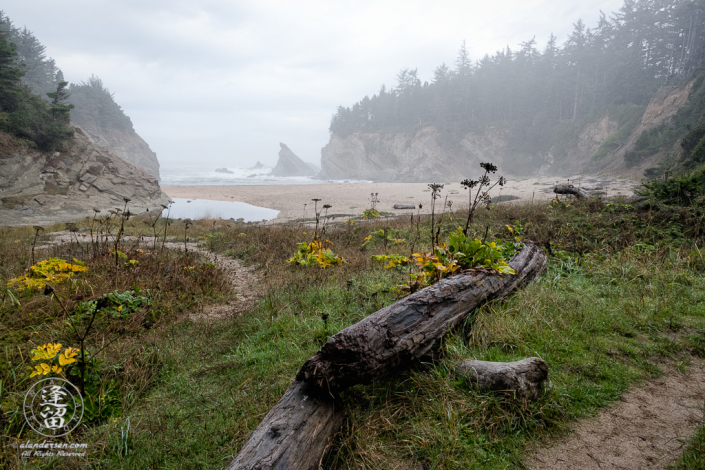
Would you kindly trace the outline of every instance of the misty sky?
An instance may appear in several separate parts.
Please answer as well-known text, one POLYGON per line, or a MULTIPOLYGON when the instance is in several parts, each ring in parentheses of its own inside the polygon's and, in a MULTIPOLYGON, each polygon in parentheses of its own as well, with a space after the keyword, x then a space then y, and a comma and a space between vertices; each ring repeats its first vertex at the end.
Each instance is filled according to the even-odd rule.
POLYGON ((468 1, 360 0, 347 2, 328 0, 273 1, 193 0, 3 0, 1 7, 17 27, 27 26, 44 45, 70 82, 81 82, 93 74, 100 77, 133 122, 135 128, 157 154, 164 170, 172 164, 193 162, 209 168, 219 166, 252 166, 257 160, 274 166, 281 140, 304 160, 320 163, 320 149, 327 143, 330 117, 339 105, 349 106, 366 95, 376 94, 383 83, 394 87, 397 72, 403 68, 418 68, 420 79, 430 81, 435 67, 443 62, 451 66, 464 39, 474 61, 508 45, 512 48, 535 35, 540 51, 552 31, 562 44, 579 17, 590 27, 596 24, 600 9, 607 13, 618 10, 623 0, 518 0, 468 1))

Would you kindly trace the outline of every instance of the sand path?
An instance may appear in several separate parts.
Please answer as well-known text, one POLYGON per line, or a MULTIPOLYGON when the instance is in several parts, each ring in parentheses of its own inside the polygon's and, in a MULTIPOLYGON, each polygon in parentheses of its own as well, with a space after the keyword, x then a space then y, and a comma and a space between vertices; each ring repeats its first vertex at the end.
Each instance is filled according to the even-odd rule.
MULTIPOLYGON (((240 201, 257 206, 280 210, 276 222, 284 222, 303 217, 306 203, 306 217, 313 217, 313 198, 323 199, 319 204, 329 204, 333 206, 328 214, 341 214, 358 215, 369 206, 370 194, 377 193, 380 202, 377 206, 378 210, 395 213, 410 213, 416 211, 392 209, 394 204, 423 204, 422 213, 430 213, 430 192, 426 183, 363 183, 357 184, 264 185, 165 186, 161 189, 172 198, 182 198, 227 201, 240 201)), ((539 177, 541 178, 510 179, 502 189, 498 186, 490 193, 492 197, 503 196, 515 196, 523 200, 545 201, 554 198, 552 188, 557 182, 564 183, 569 179, 564 177, 539 177)), ((598 194, 610 197, 632 194, 638 183, 631 180, 598 176, 576 176, 570 178, 570 182, 582 187, 599 188, 598 194)), ((445 200, 452 201, 452 208, 458 208, 467 204, 468 194, 458 182, 446 183, 438 203, 441 207, 445 200)))
POLYGON ((705 402, 705 360, 693 358, 687 373, 683 374, 672 368, 663 376, 625 393, 617 404, 610 408, 601 411, 597 417, 579 422, 571 435, 549 447, 538 449, 525 462, 530 469, 566 470, 571 469, 661 469, 672 463, 680 456, 699 425, 703 423, 705 402))

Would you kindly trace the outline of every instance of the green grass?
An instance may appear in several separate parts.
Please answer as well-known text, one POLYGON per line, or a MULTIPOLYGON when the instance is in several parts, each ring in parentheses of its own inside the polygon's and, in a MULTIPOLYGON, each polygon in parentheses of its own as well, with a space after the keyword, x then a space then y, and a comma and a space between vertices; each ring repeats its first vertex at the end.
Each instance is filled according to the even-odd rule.
MULTIPOLYGON (((486 306, 446 340, 435 364, 420 364, 390 380, 356 387, 344 394, 347 419, 345 432, 335 441, 324 468, 387 468, 390 462, 426 465, 430 468, 503 468, 519 466, 525 444, 550 434, 565 432, 572 420, 590 415, 617 399, 629 385, 660 374, 659 361, 685 356, 694 345, 705 348, 705 337, 674 340, 670 333, 705 331, 705 278, 687 268, 687 262, 677 251, 643 255, 627 251, 616 258, 589 260, 553 260, 546 276, 505 302, 486 306), (454 364, 462 358, 507 361, 538 355, 548 362, 551 374, 545 397, 530 405, 471 390, 454 371, 454 364)), ((168 349, 163 350, 164 378, 145 403, 129 412, 133 436, 127 456, 109 449, 119 449, 120 427, 125 427, 126 418, 91 431, 92 437, 109 441, 101 460, 105 468, 180 468, 186 458, 189 468, 217 468, 226 464, 289 385, 300 365, 316 351, 325 338, 394 300, 384 291, 398 281, 392 273, 379 270, 352 278, 352 286, 292 286, 270 293, 248 316, 216 325, 183 323, 169 329, 168 349), (328 313, 328 332, 320 315, 328 313)))
POLYGON ((669 469, 676 470, 700 470, 705 469, 705 425, 699 428, 696 434, 688 445, 680 459, 673 465, 668 467, 669 469))
MULTIPOLYGON (((552 209, 536 205, 496 206, 479 214, 472 228, 473 235, 510 236, 505 226, 519 220, 525 237, 552 248, 548 271, 542 278, 502 302, 485 305, 446 338, 432 360, 413 364, 392 378, 348 390, 342 395, 346 417, 343 432, 337 436, 322 465, 327 469, 388 468, 521 468, 526 445, 565 434, 577 419, 589 416, 618 399, 625 389, 661 373, 659 364, 684 361, 690 354, 705 355, 705 262, 689 237, 697 220, 686 212, 639 213, 624 205, 603 206, 577 203, 569 207, 552 209), (551 373, 543 398, 530 404, 471 389, 454 370, 460 359, 510 361, 537 355, 548 362, 551 373)), ((224 226, 217 230, 196 226, 190 231, 211 249, 255 265, 262 290, 255 308, 235 318, 217 321, 190 321, 186 315, 162 315, 162 320, 129 341, 136 351, 149 351, 149 362, 158 364, 142 394, 126 401, 122 414, 86 427, 73 438, 90 443, 89 460, 94 468, 206 469, 226 467, 264 416, 285 392, 302 363, 331 335, 396 300, 391 288, 407 279, 402 271, 383 270, 368 258, 385 250, 381 245, 362 251, 359 245, 370 232, 385 227, 396 228, 408 242, 388 249, 401 254, 425 249, 428 227, 425 218, 418 229, 404 218, 327 229, 334 251, 349 260, 345 266, 323 270, 288 267, 285 262, 311 227, 224 226)), ((0 281, 21 273, 32 231, 23 228, 0 232, 0 253, 7 254, 23 245, 25 257, 15 263, 0 262, 0 281)), ((26 349, 26 339, 33 329, 47 333, 53 331, 44 316, 39 323, 28 316, 4 345, 26 349)), ((87 461, 23 462, 10 458, 5 461, 9 468, 84 468, 87 461)), ((688 468, 697 468, 702 437, 693 441, 688 468)), ((20 314, 5 296, 2 315, 20 314)), ((445 215, 443 234, 458 226, 445 215)), ((17 374, 24 374, 17 356, 11 356, 17 374)))
MULTIPOLYGON (((351 390, 344 397, 347 415, 346 432, 337 440, 328 457, 326 468, 385 468, 389 462, 425 463, 432 468, 502 468, 520 465, 523 445, 548 433, 565 431, 571 420, 590 415, 617 399, 628 385, 659 374, 658 360, 687 353, 691 343, 674 341, 663 333, 674 331, 696 331, 705 327, 704 278, 683 268, 679 255, 636 257, 629 253, 616 260, 595 261, 579 267, 572 262, 554 262, 543 279, 504 302, 486 307, 446 341, 437 364, 419 365, 394 379, 351 390), (552 373, 547 395, 530 405, 478 393, 466 387, 452 369, 459 358, 506 361, 537 355, 548 361, 552 373)), ((163 359, 166 366, 163 383, 151 393, 147 402, 130 413, 133 437, 128 455, 108 451, 102 460, 105 468, 178 468, 188 458, 188 468, 211 468, 225 465, 287 388, 299 366, 316 351, 326 335, 321 313, 329 313, 328 328, 331 334, 393 300, 388 294, 375 294, 394 284, 393 275, 380 271, 353 280, 351 289, 320 286, 300 289, 293 286, 268 295, 249 316, 220 325, 183 324, 170 330, 170 346, 163 359)), ((109 448, 119 448, 119 430, 127 421, 123 420, 92 431, 109 441, 109 448)))

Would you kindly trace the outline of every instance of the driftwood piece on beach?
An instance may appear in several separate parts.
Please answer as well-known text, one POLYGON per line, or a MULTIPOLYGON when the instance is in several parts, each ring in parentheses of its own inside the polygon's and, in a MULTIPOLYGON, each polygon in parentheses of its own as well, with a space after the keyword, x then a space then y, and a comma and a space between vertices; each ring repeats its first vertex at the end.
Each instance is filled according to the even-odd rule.
POLYGON ((416 207, 415 205, 405 204, 394 204, 393 208, 396 209, 415 209, 416 207))
POLYGON ((580 188, 576 188, 575 186, 567 184, 561 184, 555 186, 553 191, 557 194, 569 194, 574 196, 579 199, 589 198, 588 193, 584 190, 580 188))
POLYGON ((469 382, 477 385, 480 391, 492 391, 515 395, 520 399, 536 400, 540 396, 542 382, 548 378, 548 366, 545 361, 537 357, 531 357, 519 361, 511 362, 493 362, 474 360, 461 361, 456 368, 469 382))
POLYGON ((226 470, 268 470, 272 469, 305 470, 318 469, 321 460, 332 438, 342 425, 343 414, 330 395, 322 394, 320 389, 314 389, 308 384, 295 380, 281 399, 268 413, 246 442, 236 457, 226 470))
POLYGON ((308 381, 327 391, 336 392, 360 383, 368 383, 397 371, 423 356, 435 346, 443 336, 457 326, 477 307, 488 301, 505 297, 518 287, 535 279, 545 270, 547 259, 541 249, 532 244, 527 244, 508 264, 518 273, 501 275, 479 271, 472 271, 446 278, 387 307, 382 309, 331 337, 316 355, 307 360, 297 375, 297 380, 308 381))

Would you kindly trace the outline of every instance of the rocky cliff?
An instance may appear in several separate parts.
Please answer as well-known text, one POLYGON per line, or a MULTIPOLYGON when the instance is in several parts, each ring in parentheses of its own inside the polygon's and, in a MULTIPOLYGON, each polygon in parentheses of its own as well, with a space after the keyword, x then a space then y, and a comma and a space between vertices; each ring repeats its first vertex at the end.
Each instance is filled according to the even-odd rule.
POLYGON ((285 177, 290 176, 313 176, 315 173, 306 163, 297 156, 284 144, 280 143, 279 159, 271 174, 273 176, 285 177))
POLYGON ((143 170, 147 173, 153 176, 158 180, 160 179, 160 165, 157 159, 156 153, 152 151, 147 143, 132 129, 122 129, 114 127, 109 127, 99 126, 92 122, 77 122, 74 120, 73 124, 80 128, 95 146, 103 148, 113 152, 118 156, 127 162, 143 170))
MULTIPOLYGON (((662 88, 650 101, 638 125, 630 135, 625 144, 606 161, 602 169, 606 172, 617 172, 642 177, 646 168, 653 167, 666 157, 667 152, 675 149, 666 148, 629 169, 624 160, 625 153, 632 148, 643 132, 653 128, 666 121, 677 113, 686 104, 695 80, 691 80, 679 86, 662 88)), ((677 145, 674 153, 678 153, 679 149, 677 145)))
POLYGON ((488 161, 495 163, 505 175, 570 175, 578 173, 607 172, 642 177, 644 168, 653 166, 662 155, 650 159, 639 166, 628 168, 624 161, 624 154, 634 143, 644 130, 654 127, 676 113, 686 102, 692 82, 676 87, 665 88, 655 95, 646 109, 634 106, 629 112, 629 120, 606 115, 573 131, 573 135, 545 152, 533 152, 523 150, 521 143, 510 145, 511 130, 492 127, 464 134, 459 143, 455 143, 434 126, 424 126, 412 132, 386 132, 368 133, 356 132, 343 137, 333 134, 329 142, 322 150, 320 179, 364 179, 376 181, 405 182, 458 181, 477 173, 479 162, 488 161))
POLYGON ((85 82, 70 85, 69 102, 75 106, 71 113, 72 124, 82 129, 93 144, 111 151, 127 162, 136 166, 159 180, 159 163, 156 155, 149 146, 135 131, 131 120, 117 103, 112 94, 98 77, 92 76, 85 82))
POLYGON ((9 135, 0 133, 0 220, 5 224, 41 224, 72 220, 93 214, 93 207, 102 211, 124 206, 125 198, 130 199, 128 206, 133 213, 141 212, 149 208, 158 208, 169 199, 161 190, 156 178, 137 167, 125 161, 110 151, 93 145, 89 138, 80 129, 76 129, 75 135, 68 150, 64 152, 44 152, 21 145, 9 135))
POLYGON ((490 129, 483 133, 467 133, 457 145, 449 145, 443 135, 434 126, 426 126, 414 132, 386 133, 353 133, 344 138, 333 134, 329 143, 322 150, 320 179, 356 179, 393 182, 455 181, 470 176, 467 169, 477 167, 481 161, 491 161, 501 165, 504 157, 506 142, 501 131, 490 129))

